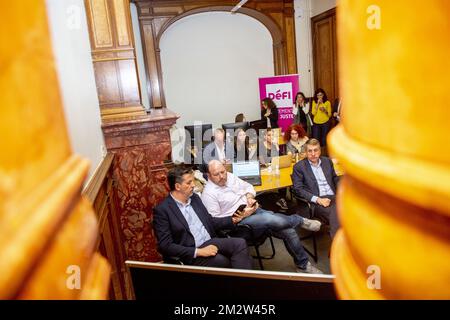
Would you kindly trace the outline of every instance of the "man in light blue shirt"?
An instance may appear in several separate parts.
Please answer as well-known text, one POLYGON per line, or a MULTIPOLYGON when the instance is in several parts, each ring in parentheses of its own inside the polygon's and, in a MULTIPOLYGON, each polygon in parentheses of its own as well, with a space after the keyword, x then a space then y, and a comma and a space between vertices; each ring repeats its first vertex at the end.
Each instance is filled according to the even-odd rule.
POLYGON ((339 223, 336 210, 335 196, 339 180, 334 168, 332 161, 327 157, 321 157, 321 150, 319 141, 316 139, 310 139, 305 144, 306 158, 298 162, 294 167, 292 178, 294 187, 294 192, 301 197, 310 202, 315 206, 315 215, 323 218, 329 222, 330 228, 330 234, 333 239, 339 227, 339 223))

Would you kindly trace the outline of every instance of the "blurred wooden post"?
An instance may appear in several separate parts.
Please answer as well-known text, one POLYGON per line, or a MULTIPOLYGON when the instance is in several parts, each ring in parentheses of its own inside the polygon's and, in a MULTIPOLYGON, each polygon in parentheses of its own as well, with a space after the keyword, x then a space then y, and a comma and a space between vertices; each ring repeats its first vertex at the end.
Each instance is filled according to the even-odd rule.
POLYGON ((417 1, 359 0, 341 0, 338 5, 338 21, 340 85, 342 90, 343 112, 341 125, 329 135, 331 152, 343 165, 346 173, 338 197, 338 209, 342 227, 333 244, 331 258, 332 270, 336 277, 336 288, 341 299, 450 299, 450 289, 450 158, 448 122, 449 110, 448 102, 450 63, 448 58, 450 43, 446 38, 450 31, 450 2, 446 0, 417 1))
POLYGON ((72 154, 66 128, 48 27, 45 0, 0 2, 0 36, 2 44, 0 48, 0 107, 0 134, 2 138, 0 157, 0 299, 105 299, 108 291, 110 266, 95 250, 98 235, 97 222, 91 203, 79 194, 89 167, 88 161, 72 154))

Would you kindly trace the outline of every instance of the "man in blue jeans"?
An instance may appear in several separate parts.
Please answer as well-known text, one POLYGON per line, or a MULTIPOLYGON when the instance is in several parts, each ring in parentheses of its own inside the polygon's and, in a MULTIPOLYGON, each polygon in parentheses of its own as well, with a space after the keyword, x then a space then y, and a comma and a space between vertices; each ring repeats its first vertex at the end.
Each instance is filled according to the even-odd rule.
POLYGON ((212 160, 208 165, 208 181, 203 191, 201 199, 210 214, 214 217, 227 217, 235 215, 244 217, 240 224, 245 224, 249 225, 258 232, 269 229, 274 236, 283 240, 286 248, 293 258, 297 268, 297 272, 323 274, 320 270, 316 268, 310 263, 307 255, 301 243, 295 228, 299 226, 310 231, 319 231, 321 223, 319 221, 306 219, 298 215, 292 215, 290 216, 261 209, 255 199, 256 193, 252 185, 227 172, 222 163, 216 160, 212 160), (241 205, 245 205, 245 208, 240 213, 236 213, 241 205))

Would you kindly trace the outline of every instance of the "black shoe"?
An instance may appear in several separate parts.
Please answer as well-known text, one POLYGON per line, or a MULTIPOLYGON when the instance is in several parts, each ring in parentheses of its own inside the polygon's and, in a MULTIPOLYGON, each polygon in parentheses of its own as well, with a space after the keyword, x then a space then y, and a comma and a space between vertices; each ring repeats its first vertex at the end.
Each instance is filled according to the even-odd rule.
POLYGON ((288 208, 286 200, 283 198, 279 199, 276 203, 276 205, 280 207, 282 210, 286 210, 290 209, 288 208))

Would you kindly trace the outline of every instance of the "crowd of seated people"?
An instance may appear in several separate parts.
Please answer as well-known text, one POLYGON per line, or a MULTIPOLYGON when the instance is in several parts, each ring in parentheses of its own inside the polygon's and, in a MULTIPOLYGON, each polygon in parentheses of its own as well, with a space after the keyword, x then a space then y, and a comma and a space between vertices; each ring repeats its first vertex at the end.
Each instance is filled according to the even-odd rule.
MULTIPOLYGON (((321 222, 314 219, 310 220, 297 214, 289 215, 282 213, 286 206, 286 200, 280 195, 276 203, 280 208, 279 213, 263 209, 255 198, 256 194, 254 187, 227 170, 230 163, 253 160, 257 160, 263 165, 270 164, 273 157, 281 155, 278 139, 273 134, 278 129, 276 106, 270 99, 264 99, 262 103, 261 117, 266 120, 267 128, 255 136, 254 129, 249 136, 244 127, 237 125, 235 131, 218 128, 213 131, 213 139, 197 156, 201 157, 197 163, 201 163, 197 171, 183 164, 175 166, 167 175, 171 194, 154 209, 154 227, 160 253, 164 256, 176 257, 186 264, 250 269, 252 265, 245 240, 248 235, 241 232, 236 237, 222 238, 218 237, 218 230, 223 229, 232 230, 243 224, 251 226, 256 233, 268 233, 282 240, 296 267, 297 272, 318 274, 323 273, 311 264, 301 242, 296 229, 301 228, 314 232, 320 230, 321 222)), ((329 158, 321 156, 321 140, 324 141, 329 120, 332 116, 330 104, 323 90, 319 89, 315 95, 311 107, 302 93, 297 94, 294 123, 288 127, 283 137, 286 144, 284 152, 292 156, 295 163, 292 176, 293 191, 314 206, 317 216, 330 225, 330 235, 333 239, 339 225, 336 213, 335 196, 339 179, 329 158), (309 137, 308 132, 319 139, 309 137)), ((244 114, 240 113, 235 118, 235 124, 246 123, 244 114)))
POLYGON ((177 165, 169 171, 168 178, 170 193, 154 210, 153 223, 158 242, 158 248, 163 257, 178 257, 183 263, 192 265, 249 269, 251 265, 244 233, 239 237, 221 238, 217 236, 219 229, 233 229, 237 225, 244 223, 251 226, 255 232, 264 233, 268 231, 275 236, 283 240, 287 250, 294 260, 297 272, 319 274, 323 273, 312 265, 300 241, 296 228, 300 227, 314 232, 319 230, 321 225, 320 221, 304 218, 299 215, 286 215, 262 209, 255 199, 256 194, 253 186, 228 172, 220 161, 212 160, 208 165, 208 180, 200 198, 194 191, 195 186, 193 169, 182 165, 177 165))
POLYGON ((327 155, 326 144, 326 138, 330 129, 340 121, 341 107, 340 99, 336 99, 332 106, 324 90, 319 87, 311 99, 307 99, 301 91, 297 93, 293 109, 294 119, 293 124, 284 132, 285 147, 281 151, 275 135, 273 130, 279 130, 277 107, 272 99, 266 98, 261 101, 261 121, 265 124, 253 131, 243 112, 236 114, 234 123, 223 124, 221 128, 214 130, 212 141, 199 152, 197 145, 187 147, 188 152, 193 154, 191 161, 205 165, 212 159, 218 159, 227 163, 257 158, 263 163, 269 163, 272 157, 282 154, 290 154, 298 159, 302 159, 306 156, 302 147, 309 138, 315 138, 321 143, 322 153, 327 155))
MULTIPOLYGON (((206 165, 206 179, 201 175, 197 177, 192 169, 183 165, 177 165, 167 174, 171 192, 163 202, 154 209, 154 227, 159 250, 163 256, 176 257, 180 259, 186 264, 247 269, 253 265, 248 261, 249 254, 245 241, 238 241, 246 235, 242 234, 235 238, 220 239, 217 235, 220 229, 232 229, 243 223, 251 226, 258 232, 267 232, 283 241, 295 264, 297 272, 318 274, 323 273, 311 264, 301 242, 296 229, 301 228, 315 232, 321 228, 321 221, 306 219, 299 215, 286 215, 280 212, 275 212, 261 208, 255 199, 256 194, 253 186, 227 171, 225 167, 227 161, 225 149, 225 140, 214 144, 214 149, 219 148, 215 159, 210 159, 206 165), (200 191, 195 182, 202 179, 200 191), (224 159, 217 159, 220 155, 224 159)), ((298 162, 294 167, 293 181, 295 192, 302 195, 318 208, 317 212, 328 220, 331 227, 331 235, 333 237, 339 225, 336 216, 335 196, 337 185, 336 175, 332 163, 328 158, 320 156, 320 144, 316 139, 310 139, 305 145, 306 158, 298 162), (327 181, 334 181, 331 186, 327 181), (311 180, 316 182, 311 185, 311 180)), ((247 149, 245 132, 238 131, 242 134, 235 140, 242 140, 242 147, 247 149)), ((223 132, 217 129, 216 138, 223 139, 223 132)), ((271 142, 265 135, 266 142, 271 142)), ((245 152, 241 152, 245 158, 245 152)))

